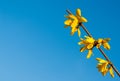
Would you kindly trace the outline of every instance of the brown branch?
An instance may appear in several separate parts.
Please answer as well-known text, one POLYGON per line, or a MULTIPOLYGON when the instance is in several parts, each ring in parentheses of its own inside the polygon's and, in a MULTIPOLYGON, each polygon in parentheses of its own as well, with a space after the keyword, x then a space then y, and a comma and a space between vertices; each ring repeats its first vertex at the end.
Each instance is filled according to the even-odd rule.
MULTIPOLYGON (((112 63, 111 62, 107 56, 101 48, 98 48, 99 50, 108 62, 110 62, 111 64, 110 64, 113 69, 117 74, 120 78, 120 73, 119 72, 113 64, 114 63, 112 63)), ((82 23, 79 23, 79 24, 84 30, 87 34, 88 36, 92 37, 92 35, 90 33, 82 23)), ((71 10, 66 10, 68 14, 73 14, 69 11, 71 10)))

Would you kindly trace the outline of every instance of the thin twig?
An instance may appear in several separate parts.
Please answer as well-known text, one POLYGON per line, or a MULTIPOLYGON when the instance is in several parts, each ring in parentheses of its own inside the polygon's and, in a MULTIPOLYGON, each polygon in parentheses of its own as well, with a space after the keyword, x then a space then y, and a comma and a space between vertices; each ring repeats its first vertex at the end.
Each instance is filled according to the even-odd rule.
MULTIPOLYGON (((111 64, 110 63, 111 66, 120 78, 120 74, 114 65, 113 65, 107 56, 101 48, 98 48, 99 50, 108 62, 110 62, 111 64)), ((81 25, 82 27, 91 38, 91 35, 84 25, 82 23, 81 25)))
MULTIPOLYGON (((111 62, 107 56, 101 48, 98 48, 99 50, 108 62, 110 62, 111 64, 110 64, 113 69, 117 74, 120 78, 120 73, 119 72, 113 64, 114 63, 112 63, 111 62)), ((92 35, 90 33, 82 23, 79 23, 79 24, 84 30, 88 35, 88 36, 92 37, 92 35)), ((73 14, 69 11, 71 10, 66 10, 68 14, 73 14)))
POLYGON ((113 64, 109 59, 101 48, 98 48, 100 52, 101 52, 108 62, 110 62, 111 67, 112 67, 119 77, 120 77, 120 73, 119 72, 113 64))
POLYGON ((69 11, 71 10, 67 10, 65 11, 69 14, 73 14, 69 11))
POLYGON ((89 37, 93 37, 92 36, 90 33, 82 23, 78 24, 81 26, 88 35, 89 37))

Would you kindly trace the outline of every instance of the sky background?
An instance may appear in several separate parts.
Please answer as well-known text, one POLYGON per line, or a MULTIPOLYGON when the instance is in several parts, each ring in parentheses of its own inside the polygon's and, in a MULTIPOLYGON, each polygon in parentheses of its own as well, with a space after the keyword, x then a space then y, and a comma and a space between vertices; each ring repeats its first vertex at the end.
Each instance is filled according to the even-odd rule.
MULTIPOLYGON (((64 20, 66 20, 63 15, 67 14, 65 10, 70 9, 74 14, 77 8, 79 8, 82 10, 82 15, 88 19, 88 23, 83 23, 87 28, 96 39, 101 37, 105 38, 110 37, 111 39, 110 43, 111 47, 110 51, 103 49, 109 57, 119 71, 120 71, 120 48, 119 50, 120 42, 119 44, 120 36, 120 1, 118 0, 62 0, 0 0, 0 81, 120 81, 120 78, 115 74, 115 78, 111 78, 109 72, 104 78, 98 71, 96 67, 97 62, 94 58, 99 57, 104 58, 98 50, 94 48, 94 55, 90 59, 86 59, 87 51, 82 53, 79 52, 80 46, 76 43, 79 42, 79 39, 76 32, 74 36, 70 36, 70 28, 64 29, 64 20)), ((82 37, 87 34, 81 29, 82 34, 81 35, 82 37)))

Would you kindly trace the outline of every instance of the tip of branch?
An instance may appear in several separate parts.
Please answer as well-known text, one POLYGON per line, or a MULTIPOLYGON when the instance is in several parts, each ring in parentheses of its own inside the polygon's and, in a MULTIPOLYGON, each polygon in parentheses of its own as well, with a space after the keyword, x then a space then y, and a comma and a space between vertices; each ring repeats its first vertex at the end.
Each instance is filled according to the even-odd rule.
POLYGON ((66 11, 68 14, 72 14, 70 10, 67 9, 66 11))

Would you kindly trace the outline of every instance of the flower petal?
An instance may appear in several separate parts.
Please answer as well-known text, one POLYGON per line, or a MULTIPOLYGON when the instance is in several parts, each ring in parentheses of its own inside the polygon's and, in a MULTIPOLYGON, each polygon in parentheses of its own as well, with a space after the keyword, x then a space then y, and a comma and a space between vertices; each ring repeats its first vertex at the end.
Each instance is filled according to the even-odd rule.
POLYGON ((76 16, 75 16, 71 14, 67 16, 70 17, 68 18, 75 20, 77 20, 76 16))
POLYGON ((91 57, 92 53, 92 49, 88 50, 87 60, 88 59, 91 57))
POLYGON ((85 45, 84 47, 81 48, 80 51, 81 52, 85 51, 86 49, 85 45))
POLYGON ((87 47, 87 49, 89 49, 93 48, 93 44, 88 44, 87 47))
POLYGON ((69 19, 65 21, 64 24, 67 25, 71 25, 72 21, 73 20, 69 19))
POLYGON ((93 44, 94 44, 95 41, 96 40, 91 37, 86 37, 86 43, 93 44))
POLYGON ((104 76, 107 74, 108 70, 109 69, 107 69, 103 71, 102 74, 104 76))
POLYGON ((106 63, 107 61, 100 58, 96 58, 96 60, 100 63, 106 63))
POLYGON ((102 64, 99 64, 97 65, 98 71, 102 72, 102 64))
POLYGON ((78 45, 81 45, 82 43, 82 41, 78 42, 78 45))
POLYGON ((84 41, 81 37, 80 40, 82 41, 78 42, 79 45, 84 44, 86 43, 84 42, 85 40, 84 41))
POLYGON ((72 28, 76 28, 78 24, 78 21, 74 20, 73 21, 71 25, 72 28))
POLYGON ((96 48, 100 48, 101 44, 97 44, 96 47, 96 48))
POLYGON ((107 43, 103 43, 104 48, 108 50, 110 49, 110 45, 107 43))
POLYGON ((88 22, 86 18, 82 17, 79 19, 79 22, 88 22))
POLYGON ((111 76, 114 78, 114 73, 112 67, 110 67, 109 71, 111 76))
POLYGON ((71 35, 75 35, 74 34, 77 30, 77 28, 75 27, 71 29, 71 35))
POLYGON ((101 38, 100 37, 97 41, 98 43, 102 43, 103 39, 101 38))
POLYGON ((81 11, 82 10, 78 9, 76 11, 76 16, 81 16, 81 11))
POLYGON ((79 38, 81 33, 79 27, 78 29, 78 34, 79 38))

